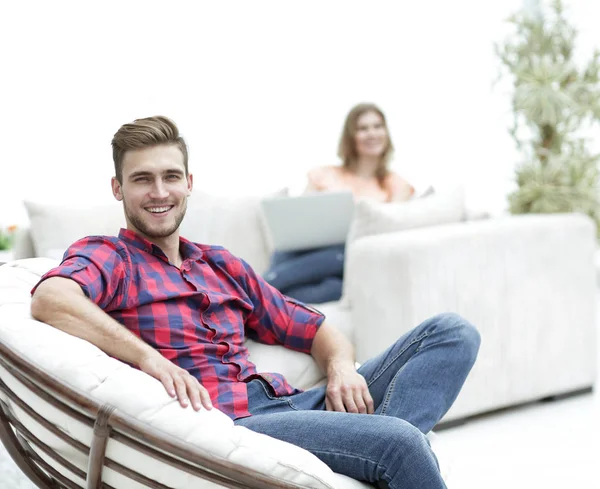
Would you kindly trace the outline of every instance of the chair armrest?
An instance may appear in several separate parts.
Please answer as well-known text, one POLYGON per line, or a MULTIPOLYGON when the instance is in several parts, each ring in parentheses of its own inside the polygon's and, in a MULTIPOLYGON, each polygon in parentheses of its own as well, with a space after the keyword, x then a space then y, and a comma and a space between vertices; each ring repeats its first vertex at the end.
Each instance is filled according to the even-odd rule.
MULTIPOLYGON (((94 421, 101 406, 111 406, 117 409, 108 421, 119 437, 110 440, 108 458, 146 478, 174 488, 204 487, 211 484, 203 482, 206 470, 237 480, 237 484, 226 484, 222 487, 284 488, 295 489, 348 487, 341 484, 345 477, 335 473, 314 455, 298 447, 239 426, 218 409, 196 411, 181 408, 177 400, 170 397, 159 381, 109 356, 90 343, 31 318, 29 292, 40 276, 57 263, 44 257, 15 261, 0 268, 0 402, 8 406, 3 412, 8 413, 48 447, 82 471, 88 470, 88 458, 77 444, 89 445, 94 429, 94 421), (168 457, 180 459, 192 467, 188 471, 178 468, 168 457), (161 452, 139 450, 139 444, 156 448, 161 452), (36 413, 44 419, 37 423, 28 413, 36 413), (15 372, 22 372, 32 384, 25 383, 15 372), (49 431, 41 425, 42 421, 58 429, 49 431)), ((112 487, 132 487, 128 473, 110 470, 103 473, 104 481, 112 487)), ((13 434, 5 419, 0 414, 0 443, 6 441, 3 432, 13 434)), ((25 450, 19 449, 20 456, 26 456, 25 450)))
POLYGON ((458 312, 479 328, 484 341, 493 341, 499 336, 509 334, 503 328, 514 330, 515 335, 532 324, 582 324, 586 330, 593 329, 595 297, 594 253, 596 245, 594 224, 588 217, 576 214, 528 215, 431 227, 362 238, 350 246, 347 253, 346 290, 352 313, 353 331, 358 361, 362 362, 383 350, 403 334, 427 318, 442 312, 458 312), (485 336, 481 329, 488 329, 485 336))

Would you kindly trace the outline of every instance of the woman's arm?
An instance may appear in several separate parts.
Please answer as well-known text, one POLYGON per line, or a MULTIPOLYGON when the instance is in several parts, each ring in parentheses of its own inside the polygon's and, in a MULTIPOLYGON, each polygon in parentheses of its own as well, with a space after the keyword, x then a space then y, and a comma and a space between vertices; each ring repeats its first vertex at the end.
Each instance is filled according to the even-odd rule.
POLYGON ((335 187, 336 178, 335 167, 329 166, 315 167, 307 172, 307 184, 304 193, 313 192, 320 192, 329 190, 333 187, 335 187))
POLYGON ((309 170, 306 176, 307 180, 307 184, 304 193, 308 193, 321 191, 320 182, 322 178, 322 168, 319 167, 309 170))
POLYGON ((386 186, 388 190, 390 197, 390 202, 406 201, 413 197, 415 190, 413 186, 408 182, 397 174, 392 172, 388 176, 386 179, 386 186))

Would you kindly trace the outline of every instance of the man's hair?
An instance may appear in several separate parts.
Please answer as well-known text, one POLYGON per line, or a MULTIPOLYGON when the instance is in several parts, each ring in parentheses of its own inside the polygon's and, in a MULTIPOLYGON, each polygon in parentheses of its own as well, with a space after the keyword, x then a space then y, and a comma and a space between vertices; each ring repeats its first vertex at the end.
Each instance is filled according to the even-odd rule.
POLYGON ((187 146, 184 139, 179 135, 179 131, 175 123, 170 119, 164 116, 154 116, 151 117, 139 119, 121 126, 114 136, 111 143, 113 151, 113 157, 116 177, 119 182, 123 184, 123 160, 126 152, 130 150, 140 149, 165 144, 172 144, 177 146, 183 155, 184 159, 185 174, 188 175, 188 153, 187 146))
POLYGON ((376 112, 381 118, 387 133, 388 140, 388 144, 376 170, 375 175, 381 187, 389 171, 387 166, 392 156, 394 149, 384 113, 379 107, 371 103, 361 103, 352 108, 346 118, 338 146, 338 155, 343 163, 343 167, 349 170, 354 170, 357 166, 358 155, 355 143, 355 137, 358 119, 364 114, 368 112, 376 112))

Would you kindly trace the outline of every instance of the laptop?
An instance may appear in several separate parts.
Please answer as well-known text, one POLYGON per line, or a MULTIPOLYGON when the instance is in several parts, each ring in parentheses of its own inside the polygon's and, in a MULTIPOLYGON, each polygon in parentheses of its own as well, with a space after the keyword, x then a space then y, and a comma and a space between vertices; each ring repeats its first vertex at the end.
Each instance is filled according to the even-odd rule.
POLYGON ((345 243, 353 216, 354 206, 353 194, 349 191, 341 192, 316 192, 293 197, 282 196, 272 197, 262 200, 261 204, 266 225, 272 248, 277 251, 298 251, 345 243))

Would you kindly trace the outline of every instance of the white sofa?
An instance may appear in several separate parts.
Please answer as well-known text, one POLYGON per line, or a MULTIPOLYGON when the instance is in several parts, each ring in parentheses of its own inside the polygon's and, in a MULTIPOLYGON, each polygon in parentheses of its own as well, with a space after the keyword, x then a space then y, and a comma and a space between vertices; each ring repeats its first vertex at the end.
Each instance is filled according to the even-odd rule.
MULTIPOLYGON (((512 405, 591 387, 595 379, 595 275, 594 266, 595 232, 592 221, 581 215, 525 216, 431 226, 358 238, 349 245, 346 260, 344 300, 318 306, 355 344, 358 362, 371 357, 425 318, 440 312, 455 311, 477 325, 483 339, 478 360, 455 404, 443 420, 448 421, 512 405)), ((0 340, 64 381, 152 425, 263 472, 308 487, 368 487, 332 472, 309 453, 280 443, 263 442, 265 438, 235 426, 221 413, 181 413, 156 381, 112 359, 85 342, 30 319, 28 290, 39 275, 57 262, 42 258, 18 261, 0 268, 0 340), (202 426, 210 426, 209 434, 188 429, 201 418, 202 426)), ((222 244, 263 272, 270 253, 260 214, 258 198, 216 199, 202 194, 190 203, 181 234, 196 241, 222 244)), ((15 257, 50 256, 55 260, 68 244, 83 235, 115 233, 122 224, 122 211, 118 205, 70 209, 28 203, 32 229, 21 231, 15 257)), ((261 371, 281 371, 298 387, 307 388, 323 380, 321 373, 309 356, 266 345, 250 344, 251 357, 261 371)), ((186 486, 184 481, 172 487, 215 487, 199 485, 186 486)), ((115 487, 138 487, 118 482, 115 487)))

